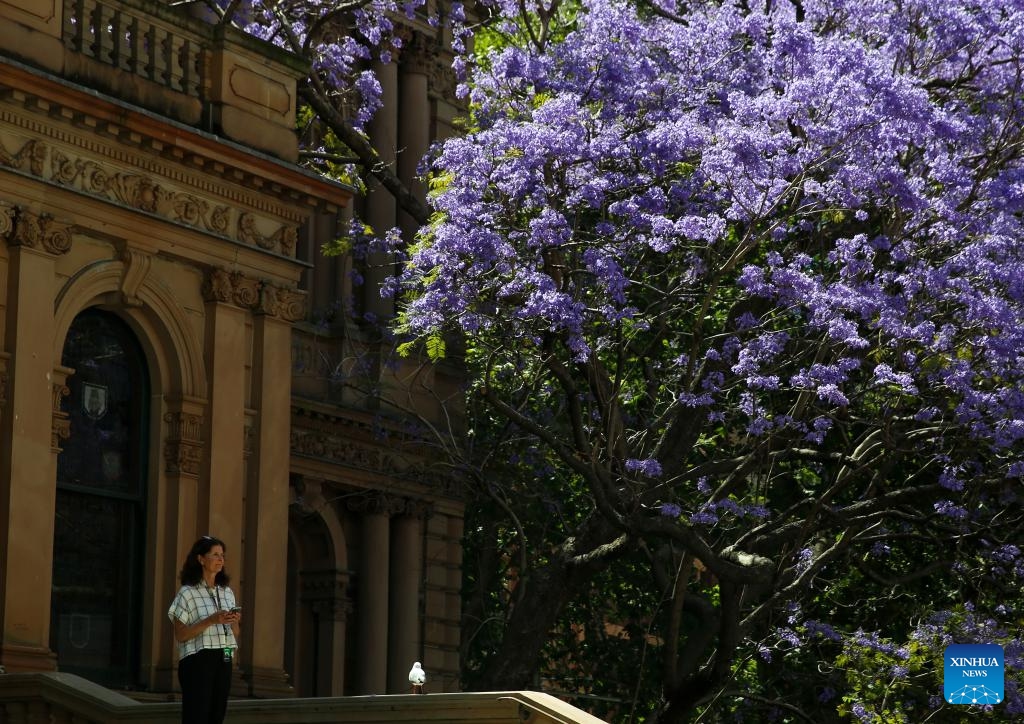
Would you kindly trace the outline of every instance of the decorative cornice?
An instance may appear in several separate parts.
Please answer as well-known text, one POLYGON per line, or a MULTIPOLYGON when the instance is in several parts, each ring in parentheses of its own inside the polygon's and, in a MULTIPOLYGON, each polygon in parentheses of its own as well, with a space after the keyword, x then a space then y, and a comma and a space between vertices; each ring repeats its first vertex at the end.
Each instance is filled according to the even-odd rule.
POLYGON ((367 490, 359 493, 346 495, 344 499, 346 507, 353 512, 360 513, 384 515, 391 517, 405 515, 421 518, 429 517, 432 512, 433 507, 429 502, 409 497, 396 495, 377 490, 367 490))
POLYGON ((428 450, 422 446, 417 449, 418 439, 395 432, 389 444, 376 444, 369 441, 377 430, 371 425, 324 412, 320 412, 293 405, 290 444, 292 454, 324 461, 344 468, 364 470, 386 478, 408 481, 436 492, 446 498, 463 499, 462 485, 457 479, 447 474, 439 474, 431 468, 432 459, 428 450), (405 453, 398 449, 401 445, 407 448, 405 453))
MULTIPOLYGON (((71 156, 69 150, 49 146, 42 141, 20 139, 23 145, 15 152, 10 152, 0 139, 0 164, 79 192, 168 220, 198 230, 289 257, 294 257, 301 218, 295 211, 281 207, 271 210, 275 216, 289 219, 284 224, 232 205, 215 203, 190 191, 175 188, 153 174, 130 171, 89 158, 71 156)), ((196 178, 181 178, 190 190, 199 186, 196 178)), ((142 159, 133 159, 142 170, 155 164, 144 164, 142 159)), ((246 203, 254 203, 253 198, 245 198, 246 203)), ((255 186, 265 186, 265 181, 255 186)))

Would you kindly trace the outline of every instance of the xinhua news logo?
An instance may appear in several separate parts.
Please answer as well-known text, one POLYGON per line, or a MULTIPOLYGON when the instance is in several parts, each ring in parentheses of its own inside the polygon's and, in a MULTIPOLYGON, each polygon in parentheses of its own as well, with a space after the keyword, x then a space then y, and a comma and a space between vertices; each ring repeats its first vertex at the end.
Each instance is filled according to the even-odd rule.
POLYGON ((980 706, 1001 704, 1004 698, 1004 653, 1001 646, 993 644, 954 644, 947 647, 944 654, 944 697, 947 703, 957 705, 971 705, 980 706))

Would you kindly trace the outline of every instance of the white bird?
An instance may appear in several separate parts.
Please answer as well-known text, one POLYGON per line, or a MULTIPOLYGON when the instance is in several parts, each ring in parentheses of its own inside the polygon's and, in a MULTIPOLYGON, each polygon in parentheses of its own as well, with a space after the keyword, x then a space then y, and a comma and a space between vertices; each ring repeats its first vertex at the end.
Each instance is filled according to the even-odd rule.
POLYGON ((422 687, 425 682, 426 676, 420 662, 415 662, 409 673, 409 680, 413 687, 414 693, 422 693, 422 687))

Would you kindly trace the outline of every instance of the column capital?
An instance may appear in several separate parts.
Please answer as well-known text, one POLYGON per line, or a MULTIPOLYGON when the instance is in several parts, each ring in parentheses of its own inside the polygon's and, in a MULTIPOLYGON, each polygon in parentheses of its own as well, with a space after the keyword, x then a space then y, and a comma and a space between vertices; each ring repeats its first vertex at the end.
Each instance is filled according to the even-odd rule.
POLYGON ((346 504, 349 509, 354 512, 376 514, 382 514, 390 517, 407 516, 423 519, 430 517, 433 511, 433 505, 428 501, 420 499, 386 493, 381 491, 368 490, 359 493, 346 496, 346 504))
POLYGON ((202 431, 204 422, 202 414, 179 409, 166 412, 163 419, 167 425, 164 451, 165 471, 169 474, 177 474, 195 478, 199 477, 204 443, 202 437, 202 431))
POLYGON ((400 68, 403 73, 410 73, 426 75, 433 73, 436 61, 440 53, 441 47, 437 40, 421 32, 411 31, 403 40, 403 46, 400 57, 400 68))
POLYGON ((73 223, 67 220, 59 220, 47 212, 38 212, 4 201, 0 201, 0 237, 4 238, 11 246, 20 246, 35 249, 57 256, 67 253, 71 249, 73 223))

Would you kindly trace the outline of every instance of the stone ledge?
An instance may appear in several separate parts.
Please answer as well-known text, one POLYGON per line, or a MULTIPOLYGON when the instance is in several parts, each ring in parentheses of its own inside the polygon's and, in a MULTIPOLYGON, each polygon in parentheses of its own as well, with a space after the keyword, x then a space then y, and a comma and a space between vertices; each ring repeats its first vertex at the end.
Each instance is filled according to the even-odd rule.
MULTIPOLYGON (((226 724, 319 724, 330 722, 341 724, 368 724, 380 722, 445 722, 451 724, 468 724, 482 722, 499 724, 604 724, 600 720, 548 694, 528 691, 288 699, 236 700, 229 702, 226 724)), ((9 712, 17 712, 23 724, 42 724, 51 720, 64 721, 71 717, 82 724, 116 724, 123 723, 174 724, 180 720, 180 706, 176 703, 141 703, 71 674, 53 673, 0 675, 0 720, 9 712)))

